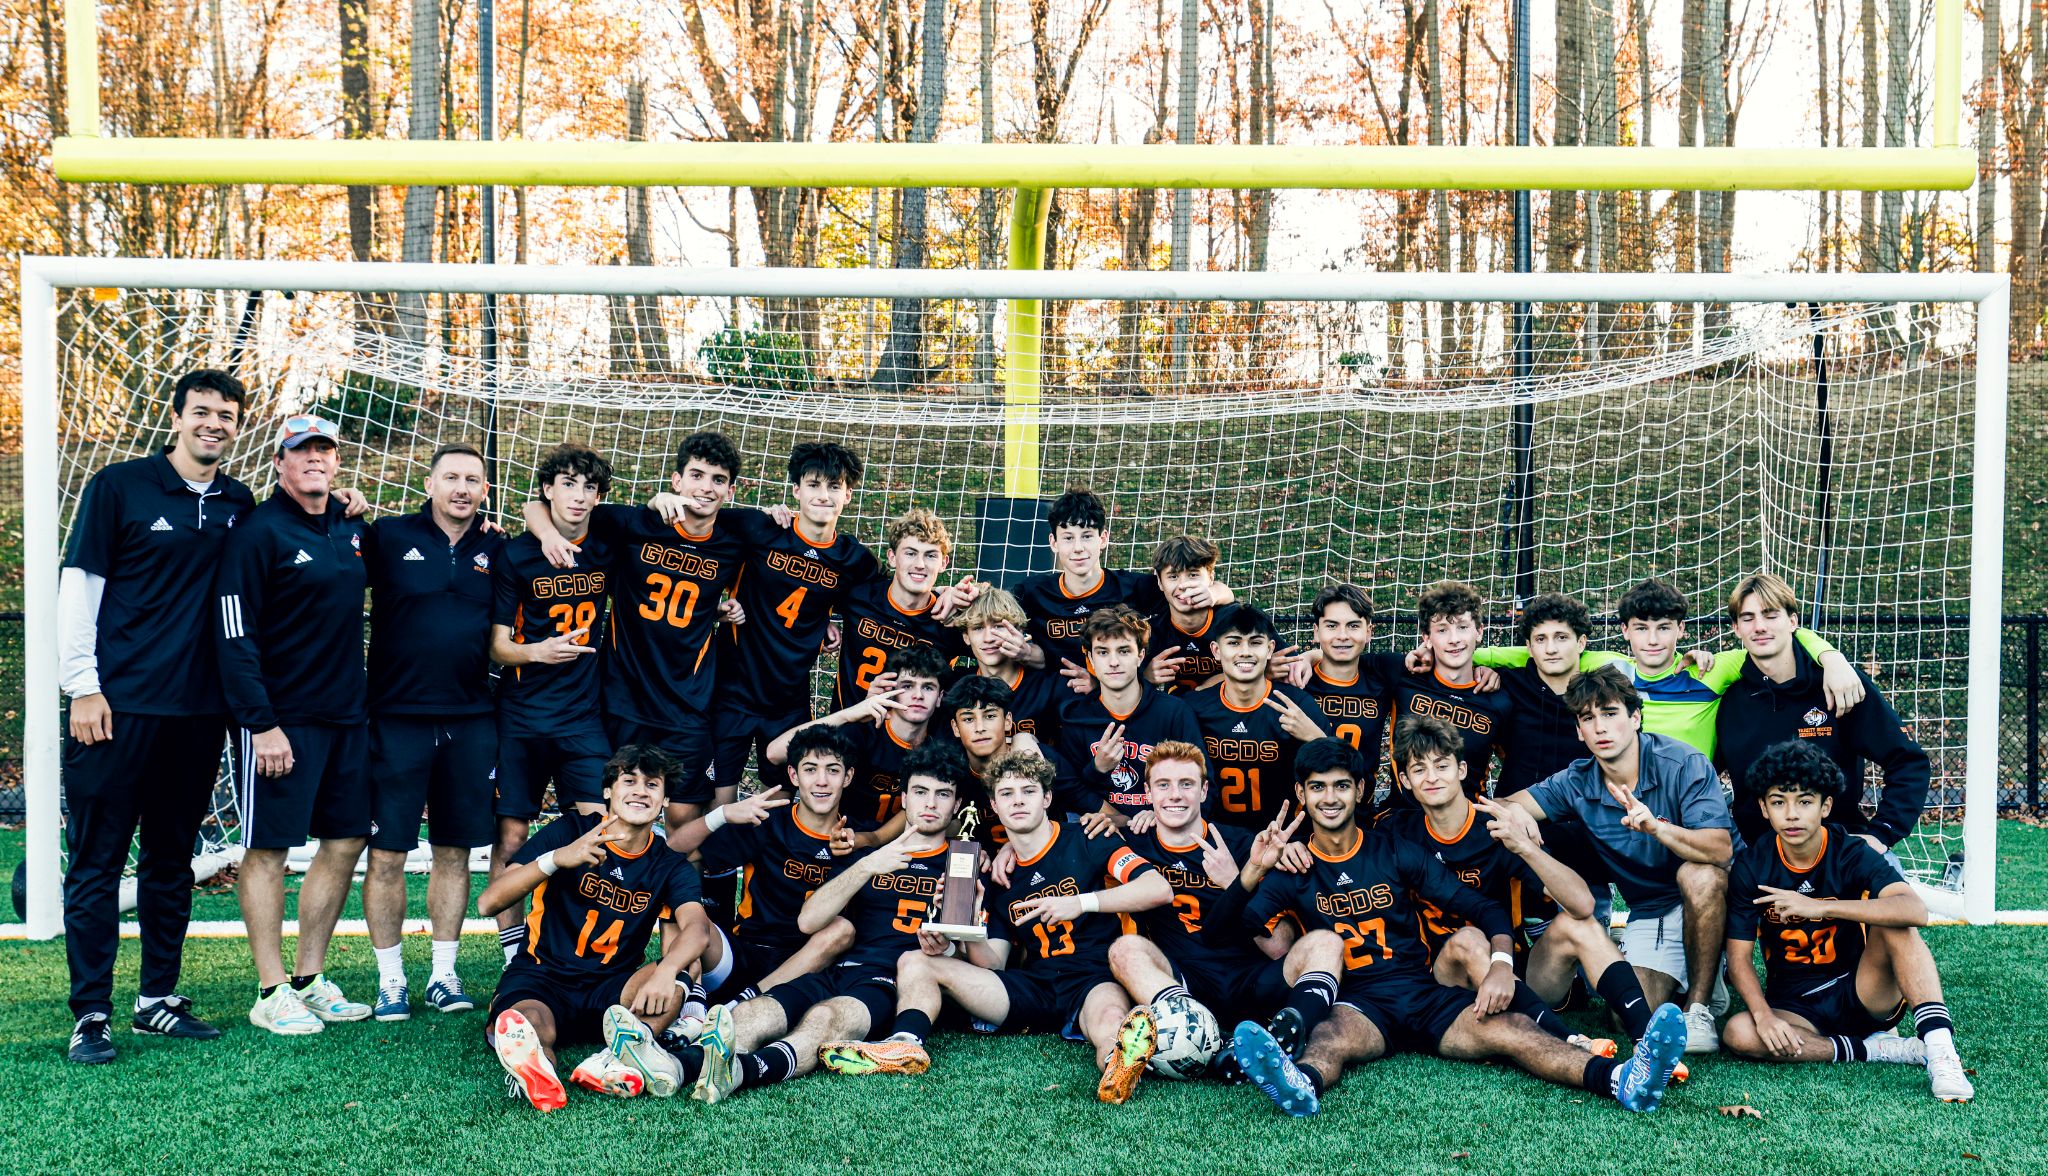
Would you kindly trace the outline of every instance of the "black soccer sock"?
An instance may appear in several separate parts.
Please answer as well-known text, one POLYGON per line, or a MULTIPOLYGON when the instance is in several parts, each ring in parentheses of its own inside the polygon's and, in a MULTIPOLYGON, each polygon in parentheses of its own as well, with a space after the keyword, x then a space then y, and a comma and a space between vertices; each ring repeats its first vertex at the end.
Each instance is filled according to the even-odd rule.
POLYGON ((273 985, 269 986, 259 986, 259 999, 269 998, 276 990, 280 985, 273 985))
POLYGON ((769 1085, 781 1082, 793 1076, 795 1072, 796 1061, 793 1049, 787 1041, 777 1041, 764 1046, 760 1051, 740 1054, 737 1059, 742 1067, 745 1084, 751 1086, 769 1085))
POLYGON ((318 973, 311 975, 294 975, 289 978, 290 985, 296 991, 303 991, 309 988, 318 977, 318 973))
POLYGON ((1596 991, 1620 1020, 1630 1039, 1639 1041, 1647 1031, 1652 1011, 1633 967, 1623 959, 1609 965, 1596 982, 1596 991))
POLYGON ((906 1035, 921 1043, 925 1041, 932 1031, 932 1021, 928 1015, 917 1009, 909 1009, 898 1013, 892 1026, 891 1036, 906 1035))
POLYGON ((1189 996, 1185 987, 1177 983, 1169 983, 1147 998, 1144 1003, 1154 1005, 1170 997, 1185 997, 1189 996))
POLYGON ((1537 994, 1525 982, 1517 981, 1515 995, 1510 1005, 1510 1010, 1529 1017, 1544 1031, 1561 1040, 1568 1039, 1575 1031, 1537 994))
POLYGON ((692 1044, 679 1047, 673 1053, 681 1066, 683 1083, 694 1083, 703 1069, 704 1049, 700 1046, 692 1044))
POLYGON ((1287 1007, 1295 1010, 1301 1016, 1304 1043, 1308 1033, 1329 1016, 1334 1005, 1338 990, 1338 979, 1329 972, 1314 971, 1302 974, 1291 988, 1287 1007))
POLYGON ((1929 1002, 1914 1006, 1915 1032, 1930 1049, 1953 1050, 1953 1025, 1945 1002, 1929 1002))
POLYGON ((1616 1071, 1623 1062, 1595 1055, 1588 1058, 1581 1080, 1582 1086, 1587 1091, 1606 1098, 1615 1098, 1618 1094, 1614 1077, 1616 1071))
POLYGON ((1844 1035, 1837 1035, 1829 1038, 1833 1051, 1832 1061, 1836 1063, 1851 1062, 1863 1062, 1869 1060, 1868 1050, 1864 1041, 1858 1038, 1844 1035))
POLYGON ((1303 1064, 1298 1066, 1299 1071, 1311 1086, 1318 1098, 1322 1097, 1326 1091, 1327 1087, 1326 1081, 1320 1071, 1312 1066, 1303 1064))

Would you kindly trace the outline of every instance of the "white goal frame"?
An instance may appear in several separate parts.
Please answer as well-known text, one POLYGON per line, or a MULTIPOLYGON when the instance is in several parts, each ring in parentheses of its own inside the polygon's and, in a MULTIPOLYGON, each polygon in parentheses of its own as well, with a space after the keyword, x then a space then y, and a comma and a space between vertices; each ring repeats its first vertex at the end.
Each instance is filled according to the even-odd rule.
POLYGON ((27 939, 50 939, 61 933, 59 644, 57 616, 60 516, 56 291, 83 288, 778 297, 1056 300, 1372 301, 1582 303, 1969 303, 1975 306, 1975 411, 1972 467, 1963 894, 1922 887, 1936 918, 1976 923, 2048 921, 2048 912, 1999 910, 1996 903, 1999 690, 2007 423, 2008 278, 1999 274, 1578 274, 1301 273, 820 270, 184 260, 29 256, 21 268, 25 653, 24 758, 27 819, 27 939))

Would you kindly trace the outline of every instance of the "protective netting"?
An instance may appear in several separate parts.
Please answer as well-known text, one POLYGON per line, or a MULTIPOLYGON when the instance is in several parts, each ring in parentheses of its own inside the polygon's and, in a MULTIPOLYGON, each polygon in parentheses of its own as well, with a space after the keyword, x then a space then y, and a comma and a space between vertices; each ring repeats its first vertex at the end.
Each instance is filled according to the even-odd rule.
MULTIPOLYGON (((1376 648, 1407 649, 1417 589, 1447 577, 1475 583, 1497 611, 1490 637, 1505 645, 1516 588, 1514 413, 1530 407, 1534 589, 1572 592, 1602 615, 1626 588, 1650 574, 1672 578, 1693 600, 1692 639, 1731 648, 1719 603, 1739 576, 1763 568, 1786 575, 1807 603, 1806 618, 1870 671, 1934 759, 1931 809, 1901 854, 1914 874, 1938 884, 1961 840, 1974 374, 1970 305, 1537 305, 1525 374, 1517 378, 1510 307, 1488 304, 1103 302, 1046 302, 1036 444, 1023 446, 1048 498, 1070 483, 1090 484, 1113 506, 1112 566, 1149 568, 1152 544, 1180 531, 1211 537, 1224 551, 1219 575, 1305 638, 1307 603, 1326 582, 1363 585, 1380 612, 1376 648)), ((706 426, 727 431, 744 455, 742 501, 781 502, 781 459, 799 439, 843 439, 870 463, 844 526, 869 541, 908 506, 931 507, 954 528, 958 569, 1023 568, 1043 549, 1000 550, 976 525, 1007 499, 1002 303, 932 300, 917 309, 906 378, 881 391, 874 378, 891 337, 888 301, 507 295, 497 306, 499 361, 485 363, 482 297, 123 290, 64 294, 60 312, 61 447, 65 517, 93 470, 164 442, 166 389, 189 366, 230 366, 257 394, 230 467, 265 494, 270 421, 286 411, 317 410, 344 425, 343 475, 386 511, 414 507, 435 445, 491 438, 502 508, 526 498, 537 453, 564 438, 599 446, 619 471, 613 500, 639 501, 662 484, 682 435, 706 426)), ((236 836, 231 789, 221 788, 206 837, 225 844, 236 836)), ((1626 648, 1606 623, 1595 647, 1626 648)))

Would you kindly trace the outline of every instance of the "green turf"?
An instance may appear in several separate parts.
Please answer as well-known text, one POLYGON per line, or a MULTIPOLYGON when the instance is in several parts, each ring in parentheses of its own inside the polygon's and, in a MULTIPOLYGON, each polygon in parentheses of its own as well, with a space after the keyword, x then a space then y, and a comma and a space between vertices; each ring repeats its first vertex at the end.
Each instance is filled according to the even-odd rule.
MULTIPOLYGON (((921 1078, 850 1079, 824 1074, 710 1110, 682 1100, 617 1102, 573 1091, 569 1107, 546 1118, 501 1096, 500 1070, 480 1039, 483 1014, 340 1026, 310 1040, 271 1039, 242 1020, 251 993, 242 943, 196 942, 188 947, 185 989, 227 1032, 215 1044, 162 1043, 117 1031, 118 1064, 88 1072, 60 1060, 67 1024, 60 945, 0 946, 11 1001, 0 1007, 0 1080, 11 1093, 10 1170, 67 1170, 80 1162, 81 1124, 105 1125, 90 1137, 93 1167, 126 1173, 198 1166, 219 1171, 532 1171, 543 1165, 620 1162, 693 1172, 874 1171, 1305 1171, 1660 1172, 1742 1169, 1747 1173, 2039 1172, 2048 1153, 2048 1122, 2039 1113, 2048 1025, 2037 1016, 2039 977, 2048 973, 2048 938, 2035 928, 1931 929, 1979 1099, 1967 1107, 1932 1101, 1921 1070, 1887 1066, 1774 1068, 1718 1058, 1694 1061, 1695 1076, 1654 1118, 1633 1117, 1582 1093, 1547 1086, 1503 1067, 1399 1057, 1353 1073, 1315 1121, 1286 1121, 1252 1091, 1148 1080, 1126 1108, 1098 1106, 1086 1050, 1054 1039, 936 1039, 934 1071, 921 1078), (1753 1105, 1762 1121, 1722 1117, 1719 1106, 1753 1105)), ((338 940, 329 971, 354 993, 366 994, 374 973, 362 940, 338 940)), ((473 988, 487 992, 495 977, 494 946, 472 937, 463 958, 473 988)), ((122 951, 120 1000, 132 993, 135 946, 122 951)), ((409 967, 423 971, 426 943, 408 941, 409 967)))

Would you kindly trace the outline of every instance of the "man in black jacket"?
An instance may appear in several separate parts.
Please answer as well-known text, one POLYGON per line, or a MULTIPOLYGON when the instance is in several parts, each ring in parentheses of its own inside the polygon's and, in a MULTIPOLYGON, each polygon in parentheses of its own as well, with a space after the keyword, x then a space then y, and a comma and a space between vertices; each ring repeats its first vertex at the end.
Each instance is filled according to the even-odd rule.
POLYGON ((1810 741, 1842 768, 1848 787, 1832 818, 1885 854, 1912 832, 1926 804, 1931 765, 1927 753, 1905 732, 1897 712, 1859 668, 1867 698, 1852 711, 1841 715, 1831 709, 1823 692, 1821 669, 1792 638, 1798 623, 1798 600, 1789 585, 1775 574, 1761 573, 1744 578, 1731 594, 1728 609, 1731 626, 1750 656, 1738 680, 1724 695, 1717 720, 1717 766, 1730 775, 1736 796, 1730 807, 1744 842, 1753 843, 1772 834, 1748 780, 1751 766, 1768 746, 1790 739, 1810 741), (1885 780, 1872 817, 1863 812, 1864 761, 1877 763, 1885 780))
POLYGON ((241 829, 245 851, 237 891, 261 990, 250 1015, 252 1023, 281 1034, 319 1033, 327 1022, 365 1020, 371 1007, 348 999, 322 972, 326 949, 372 824, 370 795, 365 783, 367 720, 362 611, 367 579, 360 523, 347 517, 329 489, 339 467, 338 426, 318 416, 299 414, 282 421, 273 462, 279 479, 274 494, 243 517, 226 541, 216 579, 215 642, 224 696, 237 731, 241 829), (287 975, 281 960, 285 857, 311 835, 321 840, 300 892, 296 972, 287 975))

